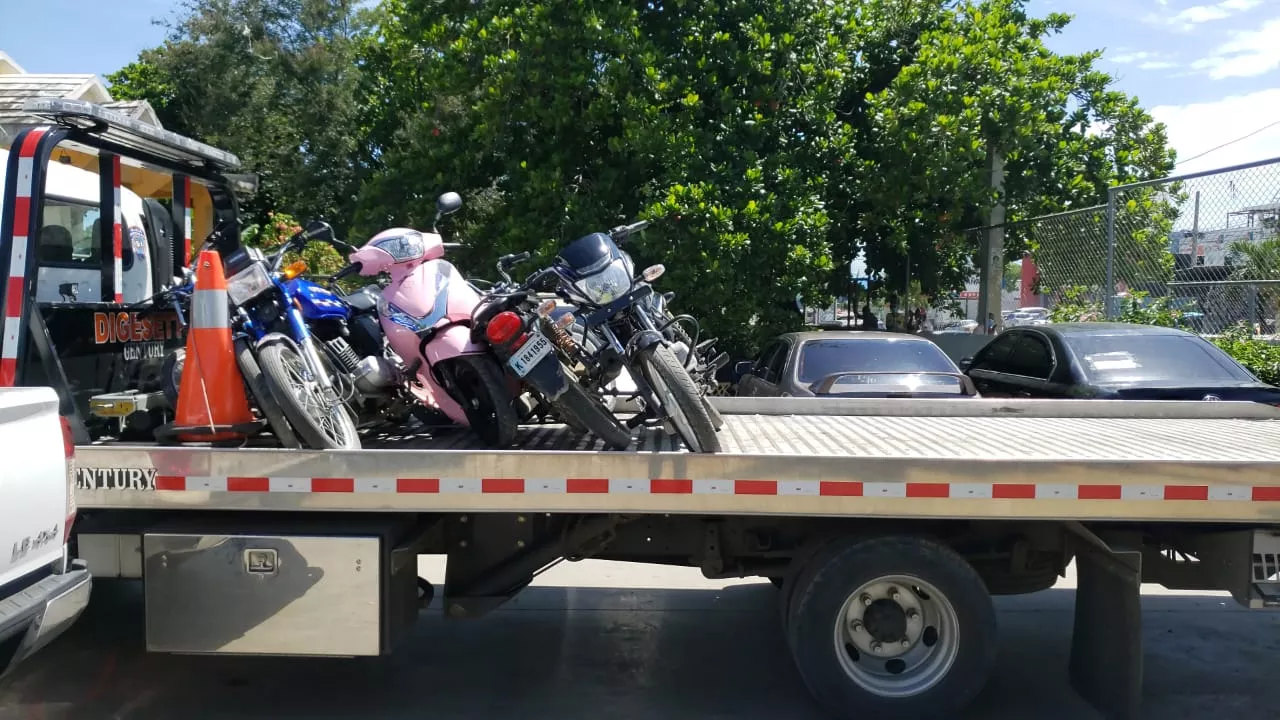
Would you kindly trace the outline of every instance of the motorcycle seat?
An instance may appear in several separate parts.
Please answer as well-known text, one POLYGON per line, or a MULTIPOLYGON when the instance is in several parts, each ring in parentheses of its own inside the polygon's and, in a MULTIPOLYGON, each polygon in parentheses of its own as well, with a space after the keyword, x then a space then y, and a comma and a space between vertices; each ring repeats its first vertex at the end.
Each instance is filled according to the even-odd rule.
POLYGON ((357 312, 376 312, 378 295, 376 291, 371 291, 367 289, 361 289, 342 298, 344 302, 357 312))

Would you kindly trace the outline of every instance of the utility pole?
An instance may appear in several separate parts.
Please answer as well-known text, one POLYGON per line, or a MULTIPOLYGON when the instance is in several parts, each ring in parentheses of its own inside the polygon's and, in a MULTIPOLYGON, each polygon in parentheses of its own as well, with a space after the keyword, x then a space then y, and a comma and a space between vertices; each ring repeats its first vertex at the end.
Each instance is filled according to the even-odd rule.
POLYGON ((1003 253, 1006 214, 1004 202, 1004 155, 993 149, 990 153, 990 184, 998 197, 988 213, 986 234, 980 241, 979 269, 980 275, 979 289, 978 320, 987 334, 993 334, 1002 330, 1001 306, 1004 264, 1003 253))

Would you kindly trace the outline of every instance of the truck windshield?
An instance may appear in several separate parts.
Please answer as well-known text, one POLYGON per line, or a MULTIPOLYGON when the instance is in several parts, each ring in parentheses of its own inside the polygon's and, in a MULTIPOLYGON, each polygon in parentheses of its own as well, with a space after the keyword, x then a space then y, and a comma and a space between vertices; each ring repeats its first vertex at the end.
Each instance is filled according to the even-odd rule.
POLYGON ((1139 335, 1081 336, 1067 335, 1064 340, 1077 356, 1088 380, 1096 384, 1130 384, 1135 383, 1211 385, 1215 383, 1252 383, 1257 381, 1250 374, 1213 345, 1198 337, 1178 335, 1139 335))
POLYGON ((927 341, 874 338, 846 338, 829 340, 812 340, 804 343, 800 350, 797 374, 800 383, 812 383, 836 373, 877 372, 932 372, 955 373, 959 370, 937 346, 927 341))

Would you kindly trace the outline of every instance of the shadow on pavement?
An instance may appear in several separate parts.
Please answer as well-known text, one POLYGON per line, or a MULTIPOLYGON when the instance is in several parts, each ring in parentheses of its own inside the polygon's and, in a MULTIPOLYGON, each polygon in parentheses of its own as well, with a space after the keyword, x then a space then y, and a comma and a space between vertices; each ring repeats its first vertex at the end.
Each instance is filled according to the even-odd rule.
MULTIPOLYGON (((29 720, 63 718, 519 718, 650 719, 718 718, 808 720, 822 718, 793 668, 777 619, 775 590, 765 582, 705 590, 533 587, 490 617, 473 621, 444 621, 437 605, 424 612, 411 636, 390 657, 343 659, 169 656, 144 654, 142 588, 136 583, 98 581, 89 611, 74 628, 0 685, 0 719, 29 720)), ((1146 717, 1172 720, 1209 717, 1274 718, 1280 699, 1277 616, 1247 613, 1220 596, 1144 596, 1144 634, 1147 645, 1146 717)), ((1073 590, 1055 589, 1031 596, 998 599, 1001 639, 994 677, 964 720, 1023 718, 1076 720, 1095 716, 1065 685, 1073 590)))

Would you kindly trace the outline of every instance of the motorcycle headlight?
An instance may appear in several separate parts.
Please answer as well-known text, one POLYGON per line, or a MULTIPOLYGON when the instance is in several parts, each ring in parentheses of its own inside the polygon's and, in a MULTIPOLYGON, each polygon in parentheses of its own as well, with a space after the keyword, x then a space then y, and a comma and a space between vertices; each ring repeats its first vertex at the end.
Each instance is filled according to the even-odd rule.
POLYGON ((425 243, 421 234, 416 231, 407 231, 407 232, 375 241, 373 245, 387 252, 398 262, 415 259, 425 254, 425 243))
POLYGON ((600 305, 605 305, 619 298, 630 290, 632 282, 632 277, 622 259, 616 259, 600 272, 577 281, 574 285, 588 299, 600 305))

